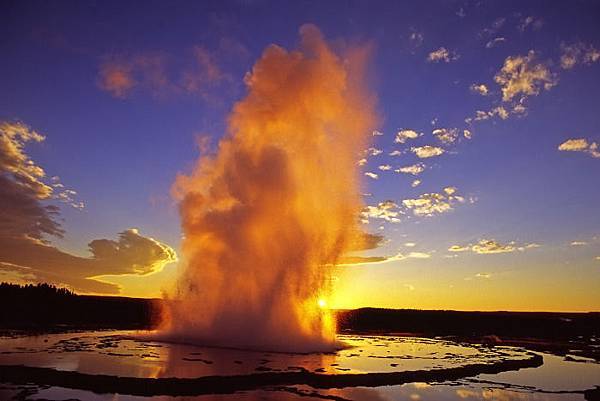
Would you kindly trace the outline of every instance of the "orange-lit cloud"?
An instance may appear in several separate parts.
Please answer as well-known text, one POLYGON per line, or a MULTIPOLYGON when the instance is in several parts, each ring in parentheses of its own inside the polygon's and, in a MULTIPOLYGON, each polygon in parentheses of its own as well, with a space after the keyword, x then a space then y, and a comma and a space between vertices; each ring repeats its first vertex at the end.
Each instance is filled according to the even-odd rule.
POLYGON ((196 94, 206 99, 210 98, 212 92, 221 88, 223 84, 232 84, 233 80, 230 74, 224 71, 221 66, 222 60, 241 59, 247 57, 248 53, 244 46, 238 42, 230 39, 222 39, 219 44, 218 48, 212 51, 201 45, 193 46, 187 55, 178 58, 183 61, 176 63, 172 61, 177 56, 161 52, 146 52, 142 53, 113 55, 107 57, 99 67, 98 86, 103 90, 118 98, 127 98, 136 91, 143 91, 148 92, 155 96, 162 96, 181 93, 196 94))

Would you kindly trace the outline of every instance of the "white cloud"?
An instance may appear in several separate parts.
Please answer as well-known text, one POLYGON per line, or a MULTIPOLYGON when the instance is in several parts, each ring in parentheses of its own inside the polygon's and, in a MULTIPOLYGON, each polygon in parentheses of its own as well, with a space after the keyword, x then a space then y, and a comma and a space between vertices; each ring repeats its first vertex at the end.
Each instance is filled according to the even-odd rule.
POLYGON ((433 51, 428 55, 427 60, 429 62, 444 62, 448 63, 457 60, 460 56, 456 52, 447 50, 445 47, 441 47, 438 49, 433 51))
POLYGON ((457 140, 459 135, 459 132, 457 128, 451 128, 453 129, 445 128, 439 128, 441 129, 437 129, 433 130, 432 134, 441 142, 445 144, 450 144, 457 140))
POLYGON ((371 172, 365 172, 364 175, 372 179, 378 179, 378 174, 371 172))
POLYGON ((595 158, 600 158, 600 150, 599 146, 597 142, 588 142, 588 140, 584 138, 579 138, 577 139, 569 139, 558 146, 558 150, 561 151, 582 152, 590 155, 595 158))
POLYGON ((379 170, 384 171, 388 171, 392 169, 391 165, 387 164, 386 165, 382 165, 378 166, 379 170))
POLYGON ((391 152, 390 151, 389 156, 400 156, 403 152, 399 150, 395 150, 391 152))
POLYGON ((572 246, 583 246, 589 244, 585 241, 573 241, 569 244, 572 246))
POLYGON ((425 259, 430 258, 431 256, 430 254, 422 252, 411 252, 406 256, 410 258, 425 259))
POLYGON ((379 219, 390 222, 395 223, 401 222, 399 217, 402 213, 399 208, 399 205, 394 202, 390 200, 387 200, 379 203, 375 206, 369 205, 364 208, 361 213, 361 217, 367 220, 371 218, 375 219, 379 219))
POLYGON ((421 195, 417 198, 411 199, 404 199, 402 202, 403 206, 412 211, 415 216, 430 216, 447 212, 453 209, 453 206, 458 203, 465 203, 465 197, 456 194, 457 190, 455 187, 446 187, 439 193, 426 193, 421 195))
POLYGON ((503 244, 493 239, 480 239, 476 244, 460 245, 454 245, 448 248, 448 251, 453 252, 463 252, 470 251, 479 254, 490 254, 509 253, 517 251, 524 251, 528 249, 536 248, 540 246, 539 244, 533 243, 518 245, 513 241, 506 244, 503 244))
POLYGON ((417 157, 422 158, 428 158, 438 156, 444 153, 446 151, 442 148, 434 146, 426 145, 427 146, 413 147, 412 146, 411 151, 417 155, 417 157))
POLYGON ((367 164, 367 159, 365 158, 363 158, 361 159, 356 163, 360 166, 363 166, 367 164))
POLYGON ((405 130, 401 130, 397 133, 394 141, 397 143, 404 143, 408 140, 411 139, 415 139, 422 135, 413 130, 409 129, 403 129, 405 130))
POLYGON ((416 187, 421 184, 421 180, 417 179, 416 179, 411 183, 411 187, 415 188, 416 187))
POLYGON ((371 156, 377 156, 383 153, 383 150, 372 147, 371 147, 367 149, 366 153, 371 156))
POLYGON ((477 93, 483 96, 487 96, 489 94, 489 90, 487 86, 484 84, 473 84, 470 86, 470 90, 475 93, 477 93))
POLYGON ((382 136, 384 135, 383 132, 377 131, 379 130, 375 130, 372 132, 372 136, 382 136))
POLYGON ((416 176, 417 175, 424 171, 426 167, 424 163, 417 163, 412 165, 401 167, 395 170, 395 172, 400 173, 411 174, 416 176))

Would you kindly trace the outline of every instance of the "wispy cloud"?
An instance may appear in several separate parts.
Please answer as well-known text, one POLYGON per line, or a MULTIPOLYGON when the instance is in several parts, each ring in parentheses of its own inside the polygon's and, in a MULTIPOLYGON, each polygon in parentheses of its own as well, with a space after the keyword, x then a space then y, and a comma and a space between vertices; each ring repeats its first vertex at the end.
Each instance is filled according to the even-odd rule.
POLYGON ((489 49, 497 46, 500 44, 505 42, 507 40, 503 37, 497 37, 487 42, 485 47, 489 49))
POLYGON ((600 50, 596 49, 593 45, 580 42, 571 44, 561 43, 561 51, 560 64, 561 68, 565 70, 573 68, 576 64, 583 64, 588 65, 596 62, 600 60, 600 50))
POLYGON ((536 61, 536 53, 532 50, 525 56, 510 56, 506 59, 502 68, 495 76, 495 82, 501 87, 502 95, 502 101, 507 102, 513 100, 516 96, 525 97, 539 94, 541 90, 548 90, 557 84, 557 78, 550 70, 546 64, 536 61))
POLYGON ((463 252, 470 251, 477 254, 490 254, 509 253, 517 251, 524 251, 528 249, 536 248, 541 245, 534 243, 519 245, 514 241, 504 244, 492 239, 480 239, 476 244, 458 245, 453 245, 447 249, 451 252, 463 252))
POLYGON ((543 25, 543 19, 532 16, 526 16, 528 17, 521 18, 521 19, 518 26, 516 27, 522 32, 523 32, 530 28, 534 30, 539 30, 543 25))

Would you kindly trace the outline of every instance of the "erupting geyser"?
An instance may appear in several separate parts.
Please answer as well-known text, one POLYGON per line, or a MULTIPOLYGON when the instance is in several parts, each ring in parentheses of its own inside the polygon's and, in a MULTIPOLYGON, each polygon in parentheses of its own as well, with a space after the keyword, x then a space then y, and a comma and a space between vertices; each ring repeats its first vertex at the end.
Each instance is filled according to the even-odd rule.
POLYGON ((185 266, 179 279, 177 291, 169 305, 163 329, 166 336, 175 340, 213 345, 280 351, 320 351, 330 349, 335 345, 335 323, 329 311, 322 307, 329 291, 331 267, 341 255, 356 247, 359 240, 357 218, 361 203, 357 157, 365 147, 375 122, 374 103, 364 86, 364 65, 368 51, 364 48, 344 50, 343 55, 334 54, 315 26, 307 25, 301 28, 301 44, 299 50, 289 51, 275 45, 269 46, 245 79, 248 95, 236 104, 228 120, 228 133, 220 142, 216 155, 202 155, 190 176, 179 176, 174 190, 179 198, 184 238, 182 248, 185 266))

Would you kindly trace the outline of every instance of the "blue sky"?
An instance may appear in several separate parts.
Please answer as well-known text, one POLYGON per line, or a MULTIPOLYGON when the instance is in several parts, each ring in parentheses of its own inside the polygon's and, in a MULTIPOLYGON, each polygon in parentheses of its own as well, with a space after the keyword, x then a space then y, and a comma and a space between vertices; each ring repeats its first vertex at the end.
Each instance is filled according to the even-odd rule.
MULTIPOLYGON (((43 142, 26 144, 27 155, 76 194, 85 207, 77 209, 57 200, 65 234, 63 238, 47 237, 60 250, 86 258, 90 240, 112 238, 130 227, 178 250, 181 234, 177 205, 169 194, 177 173, 189 171, 198 156, 198 137, 209 135, 214 149, 225 129, 225 120, 234 103, 245 95, 243 78, 267 46, 274 43, 288 49, 297 46, 299 27, 307 22, 317 25, 334 49, 348 43, 369 43, 373 48, 368 81, 377 98, 381 123, 371 145, 383 153, 368 157, 362 171, 377 174, 377 180, 364 175, 365 204, 372 206, 390 200, 400 222, 391 222, 368 215, 364 229, 386 236, 385 244, 368 255, 404 255, 399 261, 351 267, 340 273, 340 289, 336 304, 342 307, 373 306, 486 309, 600 310, 600 297, 592 292, 600 283, 600 185, 600 158, 594 145, 600 142, 600 122, 596 97, 600 91, 600 3, 591 1, 555 2, 477 2, 473 1, 413 2, 306 1, 290 2, 247 1, 221 2, 21 2, 3 2, 0 32, 0 121, 22 123, 46 137, 43 142), (431 193, 444 195, 445 210, 417 213, 409 201, 431 193), (526 65, 525 73, 508 75, 508 82, 498 83, 498 77, 510 58, 526 65), (440 148, 445 153, 420 159, 414 149, 425 146, 440 148), (393 170, 423 162, 426 170, 414 176, 393 170), (435 129, 445 129, 459 139, 446 143, 432 135, 435 129), (394 140, 401 130, 411 130, 420 135, 401 144, 394 140), (515 96, 503 102, 502 89, 512 90, 515 96), (478 110, 489 114, 483 121, 473 121, 478 110), (487 96, 470 88, 474 85, 485 85, 487 96), (533 85, 528 92, 517 86, 526 81, 533 85), (544 79, 532 78, 529 73, 547 73, 544 79), (521 294, 531 288, 529 301, 521 294), (503 119, 499 107, 509 113, 503 119), (443 188, 456 188, 452 195, 443 188)), ((128 275, 119 282, 125 295, 156 295, 177 269, 175 262, 152 276, 128 275)))

